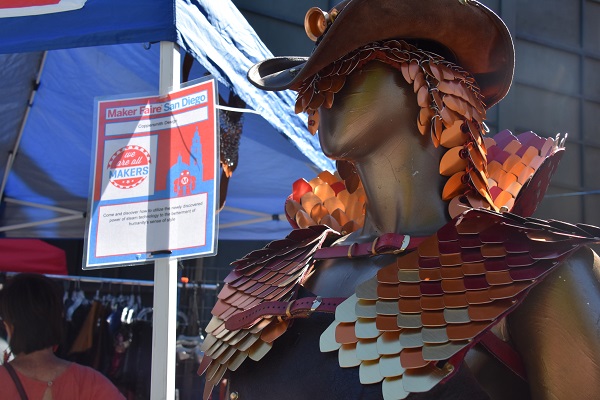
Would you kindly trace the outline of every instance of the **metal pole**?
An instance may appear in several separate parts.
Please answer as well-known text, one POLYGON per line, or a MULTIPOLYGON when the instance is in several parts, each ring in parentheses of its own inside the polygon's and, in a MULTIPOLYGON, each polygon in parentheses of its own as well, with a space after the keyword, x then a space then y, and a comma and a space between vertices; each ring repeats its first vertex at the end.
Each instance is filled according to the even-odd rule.
POLYGON ((176 351, 175 353, 176 343, 177 289, 177 258, 163 258, 155 261, 154 266, 153 319, 152 361, 151 376, 151 387, 150 396, 151 400, 175 400, 176 351))
MULTIPOLYGON (((176 349, 177 282, 177 258, 162 258, 156 260, 154 264, 153 326, 151 385, 150 400, 170 400, 175 399, 176 349)), ((160 72, 159 95, 165 95, 171 90, 177 90, 180 85, 180 54, 178 45, 171 42, 160 42, 160 72)))
POLYGON ((13 148, 9 153, 5 170, 4 176, 0 185, 0 200, 4 196, 4 192, 14 161, 19 149, 20 143, 29 114, 33 104, 33 102, 39 86, 47 55, 47 51, 45 51, 42 56, 36 78, 28 102, 27 107, 16 138, 13 148))

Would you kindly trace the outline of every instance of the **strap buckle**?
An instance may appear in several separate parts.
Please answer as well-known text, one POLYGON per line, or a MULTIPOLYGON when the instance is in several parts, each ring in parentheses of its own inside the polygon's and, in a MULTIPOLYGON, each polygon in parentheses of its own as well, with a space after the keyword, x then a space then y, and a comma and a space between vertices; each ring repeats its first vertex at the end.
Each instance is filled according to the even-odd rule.
POLYGON ((371 254, 375 256, 376 255, 378 255, 378 253, 376 249, 377 243, 380 237, 379 236, 375 238, 375 239, 372 243, 371 250, 371 254))
POLYGON ((349 246, 347 254, 347 258, 353 258, 352 251, 354 247, 357 243, 353 243, 349 246))
POLYGON ((309 315, 317 309, 322 303, 322 298, 321 296, 317 296, 314 300, 311 306, 311 308, 309 312, 309 315))
POLYGON ((410 235, 404 235, 403 241, 402 241, 400 249, 393 251, 392 254, 398 254, 404 252, 408 246, 410 242, 410 235))

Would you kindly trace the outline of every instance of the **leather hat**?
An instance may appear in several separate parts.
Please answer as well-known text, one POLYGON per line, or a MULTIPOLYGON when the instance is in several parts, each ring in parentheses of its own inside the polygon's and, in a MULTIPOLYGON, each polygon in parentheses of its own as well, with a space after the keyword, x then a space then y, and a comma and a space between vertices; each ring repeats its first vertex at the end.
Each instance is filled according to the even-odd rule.
POLYGON ((248 73, 248 79, 259 88, 273 91, 298 88, 304 80, 354 50, 370 43, 388 39, 423 40, 441 44, 454 55, 454 62, 472 74, 480 88, 487 109, 499 102, 509 90, 514 72, 514 49, 511 36, 505 24, 492 10, 475 0, 349 0, 341 3, 329 13, 336 17, 319 40, 310 57, 277 57, 265 60, 253 66, 248 73))

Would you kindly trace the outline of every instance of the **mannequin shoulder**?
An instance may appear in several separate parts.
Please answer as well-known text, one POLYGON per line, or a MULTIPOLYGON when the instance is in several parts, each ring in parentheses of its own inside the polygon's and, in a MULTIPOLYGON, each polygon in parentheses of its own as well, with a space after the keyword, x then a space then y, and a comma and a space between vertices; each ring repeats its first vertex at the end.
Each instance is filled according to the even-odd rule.
MULTIPOLYGON (((564 328, 565 332, 572 332, 579 329, 579 324, 573 325, 576 321, 584 322, 589 318, 593 318, 594 324, 600 317, 600 256, 589 247, 582 247, 565 260, 541 282, 533 288, 521 305, 510 315, 511 336, 520 336, 521 326, 525 327, 537 322, 549 327, 554 325, 564 328)), ((597 332, 598 337, 600 341, 600 332, 597 332)))
POLYGON ((600 366, 597 362, 600 357, 600 331, 597 324, 600 319, 600 258, 591 248, 583 247, 568 258, 537 286, 533 288, 523 303, 509 317, 509 329, 515 345, 522 357, 526 367, 533 399, 566 398, 593 399, 600 391, 600 366))
POLYGON ((600 282, 600 257, 592 248, 585 246, 579 250, 569 258, 563 263, 568 269, 572 269, 581 270, 580 273, 581 273, 587 270, 592 272, 595 277, 595 282, 600 282))
POLYGON ((565 260, 547 277, 533 289, 517 312, 526 313, 535 309, 543 310, 551 315, 560 315, 564 307, 555 307, 559 303, 576 307, 581 317, 591 312, 600 312, 600 307, 594 307, 600 304, 600 256, 590 248, 585 246, 575 252, 565 260))

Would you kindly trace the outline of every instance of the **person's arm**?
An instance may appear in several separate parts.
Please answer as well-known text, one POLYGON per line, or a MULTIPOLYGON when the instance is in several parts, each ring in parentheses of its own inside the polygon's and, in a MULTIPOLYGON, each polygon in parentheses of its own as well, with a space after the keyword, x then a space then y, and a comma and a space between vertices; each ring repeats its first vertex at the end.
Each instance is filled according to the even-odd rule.
POLYGON ((517 350, 521 353, 526 369, 533 399, 538 400, 552 399, 600 399, 600 258, 590 248, 583 248, 573 255, 548 277, 531 291, 525 300, 509 318, 509 329, 517 350))

